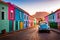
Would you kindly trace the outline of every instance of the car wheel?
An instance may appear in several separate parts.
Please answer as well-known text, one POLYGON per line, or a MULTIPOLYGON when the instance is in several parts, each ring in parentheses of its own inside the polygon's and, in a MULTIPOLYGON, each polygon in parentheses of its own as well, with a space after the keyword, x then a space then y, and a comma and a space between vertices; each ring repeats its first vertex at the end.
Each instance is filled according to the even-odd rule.
POLYGON ((50 33, 50 30, 46 31, 49 33, 50 33))

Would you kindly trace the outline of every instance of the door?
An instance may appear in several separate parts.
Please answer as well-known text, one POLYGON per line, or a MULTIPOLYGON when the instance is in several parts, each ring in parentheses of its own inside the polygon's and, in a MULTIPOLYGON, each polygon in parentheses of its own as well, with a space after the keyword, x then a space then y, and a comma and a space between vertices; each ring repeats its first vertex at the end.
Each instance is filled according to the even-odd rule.
POLYGON ((20 29, 23 29, 23 22, 20 22, 20 29))
POLYGON ((26 22, 26 29, 27 27, 27 20, 26 22))
POLYGON ((11 19, 9 22, 9 32, 13 31, 13 21, 11 19))
POLYGON ((24 21, 24 30, 26 27, 26 21, 24 21))
POLYGON ((15 26, 16 26, 15 29, 18 30, 18 21, 16 21, 15 26))

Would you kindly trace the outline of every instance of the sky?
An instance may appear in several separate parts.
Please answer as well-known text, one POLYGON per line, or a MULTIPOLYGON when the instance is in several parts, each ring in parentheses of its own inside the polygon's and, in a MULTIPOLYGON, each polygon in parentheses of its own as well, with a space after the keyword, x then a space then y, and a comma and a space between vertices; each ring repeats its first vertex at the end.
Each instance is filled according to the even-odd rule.
POLYGON ((11 2, 13 4, 14 4, 26 11, 31 15, 33 15, 37 12, 41 12, 45 11, 49 13, 51 13, 53 10, 53 12, 60 8, 60 0, 4 0, 2 1, 11 2))

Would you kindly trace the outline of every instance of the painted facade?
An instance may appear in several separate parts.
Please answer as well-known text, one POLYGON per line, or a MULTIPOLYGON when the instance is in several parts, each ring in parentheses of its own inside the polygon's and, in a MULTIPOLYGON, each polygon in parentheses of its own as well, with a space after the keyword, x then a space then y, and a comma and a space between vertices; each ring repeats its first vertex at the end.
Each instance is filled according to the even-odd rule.
POLYGON ((0 20, 8 20, 8 5, 6 3, 0 2, 0 20))
POLYGON ((49 24, 52 28, 56 28, 60 29, 60 17, 59 19, 60 14, 59 16, 60 12, 59 10, 56 10, 56 11, 52 13, 47 16, 48 17, 48 21, 46 17, 45 18, 45 19, 49 24))
POLYGON ((24 20, 24 11, 21 11, 23 10, 17 7, 15 9, 15 20, 18 21, 18 20, 23 22, 24 20))
POLYGON ((29 27, 34 27, 34 17, 30 16, 29 17, 29 27))
POLYGON ((58 29, 60 29, 60 9, 59 9, 55 11, 56 19, 57 24, 58 22, 58 29))
POLYGON ((59 10, 55 12, 56 18, 56 22, 60 22, 60 10, 59 10))
MULTIPOLYGON (((2 30, 6 30, 7 34, 9 32, 17 31, 23 29, 25 29, 29 27, 29 15, 27 12, 20 8, 15 5, 12 4, 7 2, 0 2, 0 33, 2 33, 2 30)), ((34 19, 32 18, 31 22, 32 20, 32 23, 30 25, 34 25, 34 19)))
POLYGON ((15 12, 14 14, 15 10, 13 9, 15 9, 14 5, 10 4, 12 3, 7 3, 8 5, 8 16, 9 24, 10 28, 9 26, 10 32, 14 31, 14 24, 15 16, 15 12))
POLYGON ((1 2, 0 3, 0 32, 1 34, 4 29, 6 32, 9 32, 9 26, 8 15, 8 7, 7 3, 1 2))
POLYGON ((15 6, 10 4, 12 3, 8 3, 8 20, 14 20, 15 18, 15 14, 14 11, 15 13, 14 7, 15 6))
POLYGON ((48 16, 48 22, 56 22, 56 17, 54 12, 53 12, 49 15, 48 16))
POLYGON ((55 12, 53 12, 49 15, 48 16, 48 22, 51 28, 56 28, 57 29, 58 28, 56 20, 56 16, 55 12))
POLYGON ((45 16, 45 20, 47 24, 48 22, 48 16, 45 16))
POLYGON ((25 13, 24 14, 24 29, 28 27, 29 22, 28 21, 29 14, 25 13))
POLYGON ((0 32, 1 34, 2 30, 6 30, 6 32, 9 32, 9 21, 7 20, 0 20, 0 32))

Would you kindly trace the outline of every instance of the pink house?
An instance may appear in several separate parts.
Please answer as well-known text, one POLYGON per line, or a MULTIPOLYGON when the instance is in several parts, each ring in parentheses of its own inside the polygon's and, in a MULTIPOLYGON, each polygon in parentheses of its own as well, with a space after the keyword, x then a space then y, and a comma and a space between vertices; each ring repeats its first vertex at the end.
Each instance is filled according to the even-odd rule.
POLYGON ((34 27, 34 16, 33 18, 30 14, 29 16, 29 27, 34 27))
POLYGON ((14 20, 15 19, 14 14, 15 16, 14 11, 14 5, 13 5, 10 3, 8 3, 8 20, 14 20))
POLYGON ((60 9, 59 9, 55 11, 56 17, 56 21, 58 24, 58 29, 60 29, 60 9))
POLYGON ((45 20, 47 24, 48 22, 48 14, 46 17, 45 15, 45 20))
POLYGON ((60 9, 56 11, 55 10, 56 18, 56 22, 60 22, 60 9))
POLYGON ((11 29, 12 30, 14 30, 14 23, 15 17, 14 8, 15 8, 13 4, 9 3, 8 4, 8 18, 11 29))

